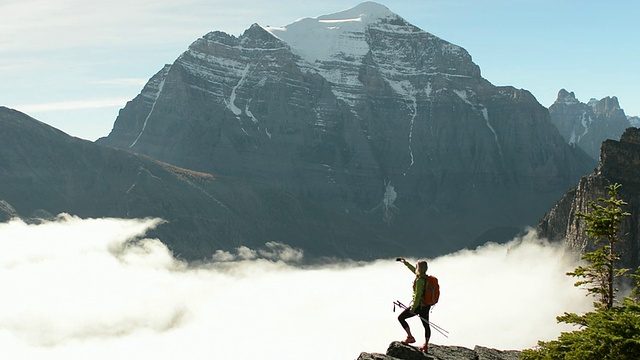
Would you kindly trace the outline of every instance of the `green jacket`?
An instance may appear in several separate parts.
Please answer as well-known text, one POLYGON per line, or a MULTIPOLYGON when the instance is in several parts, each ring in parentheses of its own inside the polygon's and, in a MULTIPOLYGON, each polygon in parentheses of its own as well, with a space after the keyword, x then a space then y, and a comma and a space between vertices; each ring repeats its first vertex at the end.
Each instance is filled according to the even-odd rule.
MULTIPOLYGON (((421 304, 422 298, 424 294, 426 282, 426 277, 416 275, 413 284, 413 293, 411 310, 415 312, 421 304)), ((413 265, 408 262, 404 261, 403 263, 415 274, 416 269, 413 265)))

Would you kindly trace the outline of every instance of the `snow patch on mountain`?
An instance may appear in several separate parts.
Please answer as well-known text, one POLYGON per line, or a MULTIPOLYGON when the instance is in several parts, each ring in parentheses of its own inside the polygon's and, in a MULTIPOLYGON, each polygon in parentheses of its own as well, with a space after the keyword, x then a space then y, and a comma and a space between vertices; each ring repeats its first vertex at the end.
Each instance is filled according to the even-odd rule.
POLYGON ((245 112, 251 119, 255 124, 259 123, 258 119, 257 119, 249 109, 249 107, 250 101, 248 101, 245 106, 245 112))
MULTIPOLYGON (((409 169, 415 162, 412 147, 413 130, 416 117, 418 112, 417 101, 417 96, 418 92, 411 83, 407 80, 394 81, 388 78, 387 77, 387 82, 395 92, 402 96, 408 103, 407 106, 411 114, 408 137, 408 152, 410 159, 409 169)), ((429 95, 431 91, 431 84, 429 84, 425 92, 429 95)))
POLYGON ((344 19, 340 22, 329 22, 311 18, 306 18, 284 27, 264 27, 267 31, 289 44, 293 52, 312 64, 318 61, 328 61, 336 59, 360 59, 369 52, 369 47, 364 38, 364 33, 366 25, 361 18, 344 19))
POLYGON ((390 224, 393 220, 395 213, 398 212, 398 208, 394 204, 396 200, 398 195, 395 190, 394 186, 392 186, 390 181, 388 182, 385 181, 384 185, 385 187, 385 192, 382 201, 371 211, 375 211, 381 209, 383 213, 383 220, 386 224, 390 224))
MULTIPOLYGON (((580 117, 580 124, 579 124, 582 129, 581 133, 579 134, 576 133, 576 128, 578 124, 574 124, 568 144, 576 144, 589 132, 591 123, 593 122, 593 119, 584 111, 580 117)), ((596 105, 592 105, 590 101, 590 106, 594 107, 596 105)))
MULTIPOLYGON (((335 96, 344 101, 352 107, 356 106, 360 99, 359 95, 362 91, 363 85, 360 79, 360 68, 366 55, 371 52, 367 37, 368 30, 372 28, 383 31, 399 32, 404 26, 391 25, 391 20, 403 19, 384 6, 373 2, 365 2, 351 9, 314 18, 304 18, 283 27, 262 27, 267 31, 290 46, 292 52, 300 57, 299 66, 303 69, 320 74, 324 78, 333 85, 331 89, 335 96)), ((406 32, 416 31, 415 27, 407 25, 406 32)))
MULTIPOLYGON (((230 111, 235 115, 240 124, 241 129, 244 134, 248 135, 247 131, 244 128, 241 120, 239 115, 242 115, 242 110, 236 106, 235 102, 236 102, 238 88, 242 86, 246 79, 250 68, 250 64, 247 64, 245 68, 240 72, 241 76, 237 84, 233 87, 228 101, 224 99, 225 104, 230 111)), ((253 119, 257 121, 253 116, 249 116, 253 119)), ((248 103, 247 108, 248 110, 248 103)))
POLYGON ((241 73, 241 77, 237 84, 233 87, 228 102, 225 98, 225 103, 228 109, 233 112, 236 117, 242 114, 242 110, 235 105, 235 102, 237 95, 236 93, 238 88, 242 85, 246 78, 250 65, 247 65, 241 73))
POLYGON ((470 90, 472 93, 471 95, 467 94, 467 90, 452 90, 456 95, 475 110, 480 112, 485 120, 485 124, 492 133, 494 137, 495 142, 497 146, 499 154, 504 163, 504 157, 501 145, 499 140, 498 135, 494 128, 490 123, 488 109, 484 105, 480 104, 476 104, 469 100, 469 97, 476 95, 470 90))
POLYGON ((143 90, 142 96, 148 99, 152 102, 151 108, 144 121, 141 130, 136 138, 129 147, 131 148, 135 146, 145 130, 149 119, 154 111, 157 101, 163 89, 165 82, 166 77, 171 67, 169 64, 160 71, 159 75, 159 79, 152 79, 149 83, 147 88, 143 90))
POLYGON ((293 52, 312 64, 318 61, 328 61, 337 59, 360 60, 370 50, 365 38, 365 31, 367 26, 382 19, 397 16, 387 8, 373 2, 365 2, 351 9, 336 13, 312 18, 304 18, 286 26, 280 27, 267 26, 263 28, 289 45, 293 52))

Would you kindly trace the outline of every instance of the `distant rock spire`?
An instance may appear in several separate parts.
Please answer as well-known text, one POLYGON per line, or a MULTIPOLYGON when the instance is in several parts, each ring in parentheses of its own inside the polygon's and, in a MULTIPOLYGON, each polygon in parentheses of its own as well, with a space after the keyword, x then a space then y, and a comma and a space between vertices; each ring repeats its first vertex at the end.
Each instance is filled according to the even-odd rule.
POLYGON ((562 89, 558 93, 556 102, 550 106, 549 111, 552 123, 556 126, 567 143, 577 145, 594 159, 598 159, 600 152, 600 144, 607 139, 618 139, 624 130, 631 125, 620 106, 616 96, 606 97, 599 100, 593 98, 586 104, 579 101, 572 92, 562 89))

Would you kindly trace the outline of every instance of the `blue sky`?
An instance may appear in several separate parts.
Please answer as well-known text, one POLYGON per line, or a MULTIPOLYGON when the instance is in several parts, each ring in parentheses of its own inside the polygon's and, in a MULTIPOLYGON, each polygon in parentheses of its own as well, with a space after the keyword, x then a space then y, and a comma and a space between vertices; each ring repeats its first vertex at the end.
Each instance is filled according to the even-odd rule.
MULTIPOLYGON (((238 36, 253 23, 276 26, 285 25, 304 17, 314 17, 347 9, 361 2, 328 0, 321 1, 193 0, 112 0, 107 2, 91 0, 0 0, 0 105, 20 110, 71 135, 91 140, 108 134, 120 109, 139 92, 146 81, 166 63, 171 63, 195 40, 209 31, 220 30, 238 36)), ((640 28, 639 24, 640 2, 629 0, 610 1, 572 0, 390 0, 379 2, 420 28, 466 49, 480 67, 485 78, 495 85, 509 85, 530 90, 542 105, 550 107, 561 87, 574 92, 580 101, 616 95, 627 115, 640 115, 640 28)))

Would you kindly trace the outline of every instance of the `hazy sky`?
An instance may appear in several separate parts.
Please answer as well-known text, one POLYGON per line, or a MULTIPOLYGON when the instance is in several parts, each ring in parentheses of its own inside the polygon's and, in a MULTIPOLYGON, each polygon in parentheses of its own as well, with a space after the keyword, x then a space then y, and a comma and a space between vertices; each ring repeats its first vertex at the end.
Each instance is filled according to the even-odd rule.
MULTIPOLYGON (((361 1, 330 0, 318 1, 297 0, 271 1, 243 0, 228 1, 216 0, 0 0, 0 104, 23 111, 72 135, 92 140, 109 133, 119 110, 140 91, 144 83, 166 63, 172 63, 195 40, 209 31, 220 30, 238 36, 253 23, 276 26, 285 25, 304 17, 315 17, 353 7, 361 1)), ((542 105, 550 107, 561 87, 574 92, 580 101, 616 95, 627 115, 640 115, 639 27, 640 2, 633 0, 602 1, 597 0, 389 0, 380 2, 418 27, 466 49, 481 68, 483 76, 495 85, 509 85, 530 90, 542 105)))
MULTIPOLYGON (((355 359, 362 351, 384 353, 390 342, 405 338, 392 304, 397 299, 409 305, 414 275, 403 265, 391 259, 362 264, 344 263, 304 269, 278 261, 282 257, 292 259, 297 251, 283 246, 215 254, 220 261, 189 267, 173 258, 165 246, 157 240, 147 239, 136 244, 126 242, 157 224, 157 220, 81 219, 68 216, 42 225, 27 225, 20 221, 0 224, 0 358, 25 360, 148 359, 355 359)), ((472 347, 479 345, 501 349, 520 349, 534 346, 538 340, 551 340, 570 327, 556 325, 555 317, 566 311, 582 312, 589 309, 593 301, 564 274, 576 266, 563 255, 562 245, 550 245, 529 235, 523 239, 504 245, 488 245, 475 251, 465 251, 429 260, 429 273, 438 276, 441 287, 441 297, 431 314, 431 321, 450 332, 448 339, 433 330, 431 343, 472 347)), ((423 342, 424 331, 417 318, 408 320, 415 336, 423 342)))

